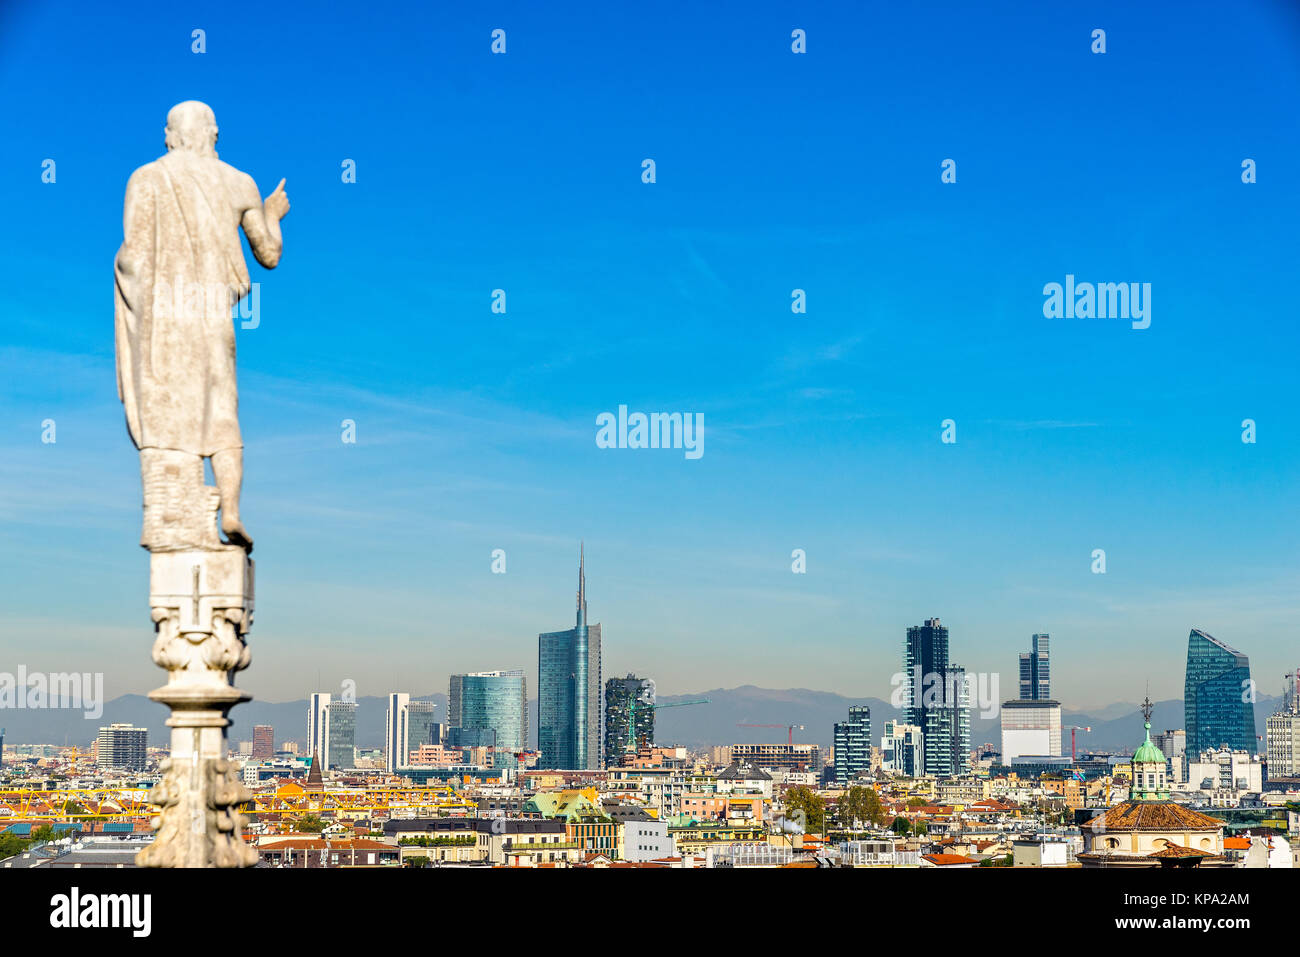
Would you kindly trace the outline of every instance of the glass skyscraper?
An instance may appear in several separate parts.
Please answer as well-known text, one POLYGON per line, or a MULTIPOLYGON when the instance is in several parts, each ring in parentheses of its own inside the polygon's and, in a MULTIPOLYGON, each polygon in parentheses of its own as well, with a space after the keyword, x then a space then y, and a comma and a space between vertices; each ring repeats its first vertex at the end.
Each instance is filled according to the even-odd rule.
POLYGON ((842 786, 853 780, 859 772, 871 771, 871 717, 870 708, 866 706, 850 706, 848 721, 835 723, 833 727, 834 753, 834 771, 836 784, 842 786))
POLYGON ((434 711, 436 706, 432 701, 411 701, 408 707, 408 751, 416 751, 423 745, 441 743, 434 711))
POLYGON ((338 768, 343 769, 355 767, 355 743, 357 706, 355 702, 331 701, 326 706, 327 717, 325 724, 325 753, 322 757, 324 769, 338 768))
POLYGON ((568 631, 539 634, 538 744, 542 766, 559 769, 593 769, 601 766, 602 683, 601 678, 601 625, 588 625, 585 595, 585 552, 581 550, 575 627, 568 631))
POLYGON ((1202 751, 1223 747, 1254 753, 1258 751, 1248 657, 1199 629, 1192 629, 1189 635, 1184 699, 1186 744, 1189 762, 1196 760, 1202 751))
POLYGON ((1019 687, 1019 700, 1046 700, 1051 698, 1050 689, 1050 660, 1049 653, 1050 637, 1046 634, 1034 634, 1031 640, 1031 652, 1020 654, 1019 687))
POLYGON ((948 629, 936 618, 908 628, 904 652, 905 693, 904 710, 907 723, 921 728, 923 736, 925 774, 943 777, 969 773, 970 731, 969 696, 964 668, 949 662, 948 629))
POLYGON ((521 752, 527 748, 528 736, 526 680, 522 670, 511 670, 452 675, 450 679, 448 713, 449 734, 459 746, 491 746, 502 752, 521 752))
POLYGON ((611 678, 605 684, 605 767, 622 767, 626 755, 634 755, 642 744, 653 744, 655 721, 655 697, 653 681, 630 674, 623 678, 611 678))

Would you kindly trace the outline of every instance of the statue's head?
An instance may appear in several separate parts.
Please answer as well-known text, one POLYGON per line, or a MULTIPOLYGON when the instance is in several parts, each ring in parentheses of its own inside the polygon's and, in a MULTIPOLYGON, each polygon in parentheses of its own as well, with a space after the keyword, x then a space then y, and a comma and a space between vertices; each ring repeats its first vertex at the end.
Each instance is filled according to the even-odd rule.
POLYGON ((218 132, 214 114, 210 107, 199 101, 190 100, 179 103, 168 112, 165 133, 165 143, 168 150, 181 150, 209 157, 217 157, 215 148, 218 132))

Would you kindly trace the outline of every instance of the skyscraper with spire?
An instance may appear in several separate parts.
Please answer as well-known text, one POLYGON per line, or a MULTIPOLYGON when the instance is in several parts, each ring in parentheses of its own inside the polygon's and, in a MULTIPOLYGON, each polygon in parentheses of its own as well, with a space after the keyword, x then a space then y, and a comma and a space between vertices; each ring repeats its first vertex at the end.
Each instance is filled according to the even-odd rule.
POLYGON ((601 625, 588 623, 585 589, 585 543, 580 546, 580 556, 575 627, 570 630, 539 634, 538 705, 538 744, 542 766, 563 769, 592 769, 601 767, 602 680, 601 669, 601 625))

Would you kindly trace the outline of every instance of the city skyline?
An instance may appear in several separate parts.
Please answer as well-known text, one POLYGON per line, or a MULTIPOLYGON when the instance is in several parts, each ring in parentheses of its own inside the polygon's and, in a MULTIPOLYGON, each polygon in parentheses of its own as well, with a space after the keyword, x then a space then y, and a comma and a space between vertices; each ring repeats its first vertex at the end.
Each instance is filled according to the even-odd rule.
MULTIPOLYGON (((757 687, 769 687, 773 690, 805 687, 810 690, 829 691, 849 697, 870 697, 887 698, 891 689, 889 683, 897 678, 898 671, 887 674, 881 673, 874 676, 868 686, 838 690, 831 686, 833 681, 819 687, 792 685, 773 685, 769 686, 757 685, 757 687)), ((1018 672, 1015 667, 1003 668, 978 669, 980 673, 997 675, 1004 692, 1013 692, 1019 680, 1021 689, 1025 680, 1026 659, 1032 657, 1032 653, 1019 653, 1018 672)), ((1185 670, 1180 670, 1178 675, 1173 674, 1167 666, 1152 676, 1143 676, 1143 687, 1149 691, 1154 677, 1158 686, 1165 685, 1165 693, 1159 697, 1166 698, 1182 697, 1182 687, 1185 683, 1185 670)), ((1135 699, 1127 699, 1121 696, 1109 697, 1093 697, 1082 700, 1070 700, 1063 702, 1066 710, 1083 711, 1098 708, 1103 708, 1120 703, 1133 704, 1135 699)), ((723 684, 708 686, 687 685, 661 692, 669 697, 682 696, 703 692, 715 688, 740 687, 753 682, 747 682, 729 685, 723 684)), ((445 686, 447 681, 461 675, 485 674, 496 673, 491 671, 475 670, 471 668, 460 672, 450 672, 440 683, 436 677, 437 672, 431 670, 427 673, 432 675, 431 682, 435 687, 439 684, 445 686)), ((1044 649, 1050 639, 1047 634, 1035 631, 1030 637, 1032 647, 1037 647, 1041 638, 1044 649)), ((340 684, 343 689, 351 687, 351 694, 356 694, 356 680, 345 676, 340 684)), ((1259 686, 1264 697, 1272 697, 1273 690, 1270 683, 1266 681, 1259 686)), ((433 689, 427 691, 410 691, 411 698, 427 697, 433 689)), ((522 669, 510 669, 526 676, 531 674, 536 682, 538 673, 522 669)), ((580 542, 580 566, 585 564, 585 546, 580 542)), ((327 686, 322 680, 305 686, 318 689, 327 686)), ((580 567, 580 588, 585 587, 584 568, 580 567)), ((312 698, 319 696, 319 691, 307 691, 304 696, 312 698)), ((979 649, 969 649, 974 653, 976 658, 986 658, 989 656, 979 654, 979 649)), ((328 704, 330 693, 326 691, 323 696, 325 703, 328 704)), ((379 687, 389 689, 392 685, 391 681, 379 687)), ((1193 633, 1204 633, 1201 629, 1192 628, 1193 633)), ((110 693, 105 697, 110 698, 116 697, 118 693, 110 693)), ((1070 663, 1068 656, 1064 661, 1067 668, 1070 663)), ((536 708, 531 708, 531 713, 536 717, 536 708)), ((481 660, 477 658, 467 659, 477 661, 481 666, 481 660)), ((289 697, 280 700, 288 701, 296 699, 289 697)), ((581 593, 578 601, 584 601, 581 593)), ((416 685, 407 685, 414 689, 416 685)))
POLYGON ((244 513, 258 528, 259 630, 241 687, 272 701, 303 695, 303 658, 328 687, 382 688, 396 671, 430 690, 486 661, 528 666, 527 642, 565 605, 571 540, 584 537, 601 562, 608 673, 654 673, 665 695, 750 684, 874 694, 894 668, 898 628, 937 614, 961 636, 965 666, 1013 680, 1007 660, 1038 630, 1059 642, 1053 695, 1086 706, 1179 694, 1175 647, 1194 626, 1248 650, 1260 676, 1286 671, 1284 635, 1300 626, 1300 549, 1278 519, 1300 461, 1289 383, 1297 333, 1278 283, 1295 258, 1283 211, 1300 208, 1300 182, 1284 173, 1300 131, 1276 120, 1300 94, 1287 15, 1256 5, 1215 29, 1213 57, 1199 23, 1116 6, 1104 11, 1113 47, 1094 57, 1087 22, 1055 10, 803 13, 811 52, 789 55, 790 10, 760 3, 742 24, 717 11, 692 11, 694 30, 637 23, 638 46, 608 42, 621 16, 514 10, 510 55, 491 58, 480 18, 397 3, 338 38, 283 50, 241 28, 258 8, 234 2, 210 14, 208 53, 191 55, 185 17, 158 4, 135 25, 88 7, 73 32, 39 5, 13 11, 0 68, 9 147, 0 161, 23 232, 0 236, 0 252, 25 279, 0 291, 10 333, 0 356, 0 568, 10 585, 0 636, 32 670, 105 672, 108 695, 147 692, 157 677, 121 663, 151 639, 139 629, 138 478, 114 388, 108 258, 121 239, 121 193, 129 171, 160 153, 165 110, 187 97, 207 97, 223 129, 218 149, 269 191, 283 174, 295 198, 284 260, 261 293, 258 327, 236 329, 248 462, 244 513), (1149 329, 1043 316, 1043 287, 1067 276, 1153 283, 1149 329), (598 448, 596 416, 620 407, 702 413, 706 454, 598 448), (122 43, 139 52, 131 68, 166 81, 123 85, 110 112, 85 99, 84 85, 119 68, 122 43), (392 41, 381 24, 394 18, 449 42, 432 63, 392 41), (332 89, 335 55, 389 64, 332 89), (268 82, 292 96, 312 122, 291 123, 263 100, 268 82), (438 123, 391 134, 428 97, 448 104, 438 123), (895 38, 887 54, 864 61, 859 45, 880 34, 895 38), (74 65, 45 75, 42 51, 55 44, 74 65), (34 70, 55 109, 19 94, 34 70), (1079 118, 1103 116, 1081 152, 1079 118), (657 183, 639 181, 645 157, 658 159, 657 183), (256 78, 237 69, 246 55, 266 61, 256 78), (1258 182, 1240 181, 1244 157, 1258 162, 1258 182), (957 183, 940 183, 940 163, 957 161, 957 183), (794 288, 807 291, 807 313, 789 311, 794 288), (1106 550, 1107 573, 1091 573, 1093 549, 1106 550), (496 288, 508 292, 507 314, 490 311, 496 288), (500 149, 499 129, 512 129, 518 151, 500 149), (1097 663, 1122 656, 1130 665, 1115 675, 1097 663), (57 181, 40 181, 45 157, 57 162, 57 181), (1257 443, 1241 442, 1244 419, 1257 423, 1257 443), (57 423, 57 443, 41 443, 44 420, 57 423), (345 159, 358 163, 355 184, 339 178, 345 159), (357 443, 340 442, 343 420, 355 422, 357 443), (791 573, 793 550, 806 552, 806 573, 791 573), (956 422, 956 444, 941 442, 944 420, 956 422), (386 276, 382 298, 364 275, 386 276))

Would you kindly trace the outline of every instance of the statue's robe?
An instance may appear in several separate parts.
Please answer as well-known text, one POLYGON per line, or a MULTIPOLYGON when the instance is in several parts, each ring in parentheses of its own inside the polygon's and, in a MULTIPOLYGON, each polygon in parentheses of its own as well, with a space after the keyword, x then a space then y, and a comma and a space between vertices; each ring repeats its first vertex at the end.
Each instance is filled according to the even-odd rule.
POLYGON ((115 322, 118 387, 132 440, 138 448, 172 449, 207 456, 222 450, 242 447, 237 411, 234 327, 230 308, 249 291, 249 276, 238 233, 243 210, 240 198, 257 191, 250 177, 217 159, 176 149, 135 171, 128 182, 124 210, 124 241, 115 259, 115 322))

